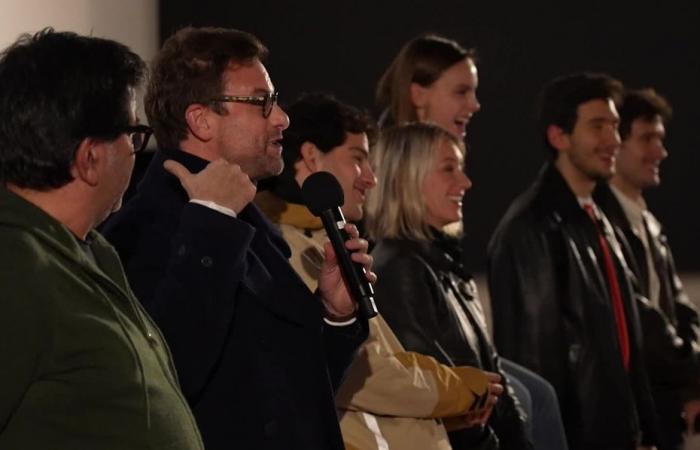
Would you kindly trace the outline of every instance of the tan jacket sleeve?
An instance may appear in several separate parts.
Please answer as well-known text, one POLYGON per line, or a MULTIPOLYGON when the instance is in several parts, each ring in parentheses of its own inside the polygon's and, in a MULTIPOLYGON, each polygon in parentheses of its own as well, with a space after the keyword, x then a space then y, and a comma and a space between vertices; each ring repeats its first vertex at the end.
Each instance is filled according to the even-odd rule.
POLYGON ((368 412, 373 414, 403 417, 426 418, 440 418, 464 415, 468 411, 475 409, 482 404, 488 389, 487 377, 482 371, 471 367, 450 367, 440 364, 432 357, 412 352, 406 352, 384 320, 380 315, 370 321, 370 329, 369 338, 359 351, 355 360, 349 370, 347 378, 337 394, 336 403, 339 408, 348 410, 368 412))

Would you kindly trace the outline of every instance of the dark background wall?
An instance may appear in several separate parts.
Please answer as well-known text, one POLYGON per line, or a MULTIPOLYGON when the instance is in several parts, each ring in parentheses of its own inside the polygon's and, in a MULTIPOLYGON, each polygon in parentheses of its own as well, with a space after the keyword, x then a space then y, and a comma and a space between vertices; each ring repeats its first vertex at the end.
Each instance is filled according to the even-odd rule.
POLYGON ((671 155, 662 166, 663 186, 648 194, 649 205, 666 225, 681 270, 700 270, 697 233, 700 229, 698 176, 700 139, 695 122, 699 117, 696 105, 700 104, 700 6, 697 2, 653 4, 596 0, 552 3, 530 2, 404 1, 360 1, 338 2, 313 0, 293 2, 271 1, 212 1, 170 0, 161 2, 161 33, 164 38, 184 25, 233 27, 255 33, 272 51, 267 65, 283 103, 293 101, 300 92, 318 90, 334 92, 340 99, 372 110, 375 82, 403 43, 415 35, 429 31, 444 34, 478 50, 480 83, 478 94, 483 107, 469 126, 467 171, 475 184, 465 199, 466 259, 475 270, 483 269, 488 238, 508 204, 531 180, 546 157, 534 129, 534 101, 541 86, 552 77, 578 70, 606 71, 633 87, 653 86, 670 100, 676 111, 667 142, 671 155))

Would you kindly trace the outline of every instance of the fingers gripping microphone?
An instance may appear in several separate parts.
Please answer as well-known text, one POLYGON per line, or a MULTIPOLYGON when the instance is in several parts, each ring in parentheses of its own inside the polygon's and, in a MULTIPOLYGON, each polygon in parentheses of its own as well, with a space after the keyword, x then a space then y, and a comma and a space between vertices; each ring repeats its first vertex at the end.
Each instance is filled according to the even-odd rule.
POLYGON ((350 254, 344 243, 350 238, 344 229, 346 222, 340 208, 344 203, 344 197, 342 189, 337 180, 333 175, 327 172, 316 172, 308 177, 303 184, 301 191, 304 202, 308 208, 315 216, 320 217, 336 255, 346 286, 354 300, 358 303, 361 314, 368 318, 377 316, 377 309, 373 297, 374 293, 371 285, 366 277, 366 271, 362 265, 351 260, 350 254))

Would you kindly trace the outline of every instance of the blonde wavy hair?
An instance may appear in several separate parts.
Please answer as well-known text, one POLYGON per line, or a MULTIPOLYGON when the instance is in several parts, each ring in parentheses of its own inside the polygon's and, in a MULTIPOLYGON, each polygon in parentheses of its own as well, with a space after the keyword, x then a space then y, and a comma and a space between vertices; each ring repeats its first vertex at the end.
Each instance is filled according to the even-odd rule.
MULTIPOLYGON (((369 192, 366 204, 366 223, 367 231, 371 239, 376 240, 387 238, 401 238, 413 240, 432 240, 434 237, 426 220, 427 210, 422 190, 424 182, 433 165, 433 158, 440 145, 446 142, 456 145, 464 154, 464 144, 442 128, 431 124, 413 122, 383 130, 371 154, 372 163, 379 184, 369 192)), ((458 226, 449 225, 443 230, 451 234, 459 234, 461 230, 461 221, 458 226)))

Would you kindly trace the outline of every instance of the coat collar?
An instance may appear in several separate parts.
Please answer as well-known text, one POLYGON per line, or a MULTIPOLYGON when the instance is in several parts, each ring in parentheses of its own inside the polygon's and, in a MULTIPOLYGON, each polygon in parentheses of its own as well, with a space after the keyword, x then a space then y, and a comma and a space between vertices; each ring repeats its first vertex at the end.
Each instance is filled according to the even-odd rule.
POLYGON ((593 195, 595 201, 603 210, 611 223, 619 227, 623 230, 627 230, 632 229, 625 213, 612 191, 608 183, 602 182, 597 185, 593 195))
POLYGON ((570 188, 561 174, 554 164, 550 162, 546 164, 541 170, 535 185, 538 190, 542 201, 540 204, 556 211, 564 218, 575 217, 585 213, 582 209, 575 194, 570 188))
MULTIPOLYGON (((150 197, 154 205, 162 205, 168 209, 173 210, 173 203, 183 204, 189 201, 189 197, 177 178, 162 167, 163 163, 170 159, 180 163, 192 173, 199 173, 207 167, 209 161, 178 149, 160 149, 155 154, 137 190, 138 194, 150 197)), ((251 202, 236 216, 254 227, 257 233, 264 232, 277 248, 289 259, 291 252, 280 232, 261 212, 255 204, 251 202)))
POLYGON ((547 219, 555 224, 570 223, 590 223, 590 219, 588 215, 581 206, 578 199, 554 164, 551 162, 547 162, 540 171, 534 183, 525 195, 535 197, 531 205, 535 214, 540 217, 547 219))
POLYGON ((181 150, 171 149, 161 149, 156 152, 151 161, 142 179, 137 188, 137 192, 142 195, 149 196, 153 196, 158 200, 156 204, 161 201, 170 200, 176 200, 181 202, 185 202, 189 200, 186 192, 182 187, 178 179, 162 167, 164 162, 171 159, 181 164, 192 173, 198 173, 204 169, 210 162, 181 150), (174 193, 175 198, 172 198, 174 193))
POLYGON ((391 249, 392 247, 398 249, 403 248, 414 252, 428 263, 430 266, 442 271, 452 272, 464 279, 467 280, 472 278, 471 274, 466 270, 461 261, 460 248, 460 244, 457 238, 450 237, 440 233, 434 240, 417 240, 397 238, 388 239, 384 239, 378 243, 391 249))

